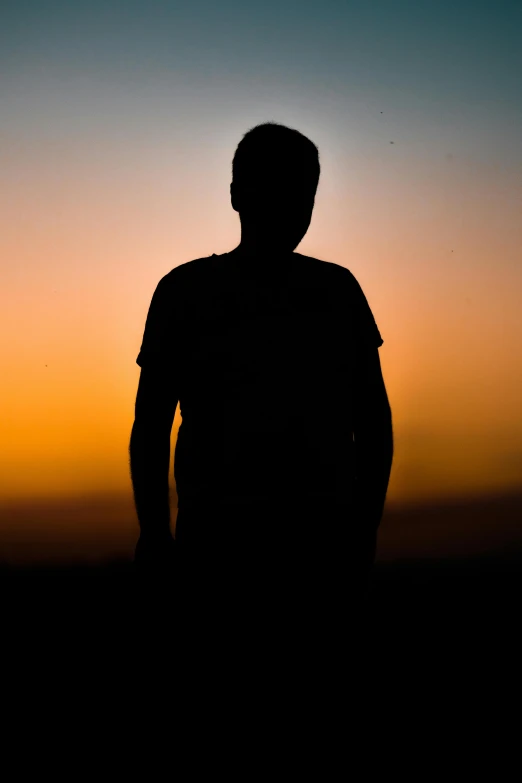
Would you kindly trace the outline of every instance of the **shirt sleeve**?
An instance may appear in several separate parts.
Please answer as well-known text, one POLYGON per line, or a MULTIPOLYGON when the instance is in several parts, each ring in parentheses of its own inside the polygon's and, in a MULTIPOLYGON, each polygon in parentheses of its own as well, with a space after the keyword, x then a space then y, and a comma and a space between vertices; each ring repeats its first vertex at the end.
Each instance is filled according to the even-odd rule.
POLYGON ((378 348, 382 346, 384 341, 381 335, 366 297, 359 283, 354 278, 356 285, 355 326, 358 345, 378 348))
POLYGON ((136 362, 141 367, 146 366, 167 366, 172 360, 172 342, 175 304, 173 300, 172 287, 165 276, 159 282, 152 297, 147 316, 142 343, 136 362))

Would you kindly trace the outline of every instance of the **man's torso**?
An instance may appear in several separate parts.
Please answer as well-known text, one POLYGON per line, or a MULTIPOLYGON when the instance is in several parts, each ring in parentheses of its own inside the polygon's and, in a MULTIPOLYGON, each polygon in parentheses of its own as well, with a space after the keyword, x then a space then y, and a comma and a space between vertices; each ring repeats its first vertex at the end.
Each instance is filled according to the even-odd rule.
POLYGON ((179 503, 231 504, 317 499, 350 503, 353 474, 353 449, 351 407, 353 353, 353 337, 350 327, 350 303, 343 288, 342 267, 295 253, 271 271, 248 265, 248 260, 232 261, 228 254, 191 261, 178 277, 178 332, 181 423, 175 455, 175 474, 179 503))

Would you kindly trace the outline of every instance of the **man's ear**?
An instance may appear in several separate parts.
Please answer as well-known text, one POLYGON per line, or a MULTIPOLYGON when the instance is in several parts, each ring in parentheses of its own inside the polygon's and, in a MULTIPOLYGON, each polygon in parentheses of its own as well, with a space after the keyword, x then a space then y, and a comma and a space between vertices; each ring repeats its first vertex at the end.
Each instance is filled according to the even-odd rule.
POLYGON ((230 185, 231 202, 234 210, 239 213, 239 200, 236 186, 233 180, 230 185))

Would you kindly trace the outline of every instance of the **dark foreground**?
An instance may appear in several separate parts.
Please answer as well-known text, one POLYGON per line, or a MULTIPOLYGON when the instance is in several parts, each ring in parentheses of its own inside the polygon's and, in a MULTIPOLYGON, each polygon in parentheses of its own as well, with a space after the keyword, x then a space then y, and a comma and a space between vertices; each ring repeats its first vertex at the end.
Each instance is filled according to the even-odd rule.
MULTIPOLYGON (((421 633, 438 634, 442 640, 449 634, 462 637, 465 631, 508 634, 520 624, 522 588, 522 552, 513 549, 495 555, 465 559, 376 562, 360 612, 367 633, 400 635, 403 639, 414 638, 421 633)), ((33 629, 53 628, 53 633, 65 636, 82 628, 94 638, 98 633, 114 638, 137 623, 161 615, 157 622, 176 635, 176 618, 179 614, 175 590, 158 580, 137 574, 131 562, 123 560, 93 565, 48 565, 28 567, 0 566, 0 577, 4 622, 7 627, 16 627, 24 635, 30 635, 33 629)), ((327 624, 341 626, 348 621, 338 606, 335 618, 329 617, 327 624)), ((243 606, 240 618, 235 618, 236 624, 248 623, 249 607, 243 606)), ((292 610, 286 607, 286 624, 290 625, 292 610)), ((236 592, 241 595, 241 585, 236 592)))
POLYGON ((460 738, 474 720, 498 723, 499 717, 511 714, 510 705, 521 687, 520 631, 522 583, 522 554, 511 551, 491 557, 460 561, 376 562, 367 598, 359 613, 321 605, 318 612, 299 612, 275 603, 256 611, 246 598, 234 614, 221 609, 206 614, 201 606, 184 618, 172 589, 161 580, 139 577, 130 562, 114 562, 94 567, 0 568, 2 603, 2 668, 4 696, 11 695, 8 715, 23 725, 39 709, 38 732, 51 731, 51 712, 78 737, 80 725, 90 732, 103 722, 110 725, 110 736, 129 719, 140 732, 148 725, 161 732, 176 715, 210 719, 213 733, 221 727, 225 715, 235 715, 235 728, 252 736, 252 725, 279 726, 285 738, 291 725, 316 734, 322 725, 329 738, 343 729, 343 749, 350 721, 371 740, 378 730, 401 739, 407 723, 425 736, 440 737, 452 721, 460 738))
POLYGON ((506 743, 515 748, 520 685, 520 607, 522 563, 520 552, 461 562, 376 563, 368 598, 359 618, 341 610, 304 615, 297 623, 288 610, 276 617, 243 610, 231 616, 205 617, 203 612, 182 624, 175 598, 161 580, 139 578, 129 562, 116 562, 96 567, 1 569, 2 619, 2 684, 5 750, 17 747, 16 764, 34 764, 38 771, 61 763, 75 779, 88 762, 96 763, 97 774, 107 773, 110 757, 115 779, 120 779, 123 760, 132 761, 134 775, 150 780, 152 763, 174 772, 184 768, 180 756, 188 751, 191 765, 204 765, 213 772, 222 764, 239 766, 242 780, 256 779, 263 763, 271 780, 284 761, 293 776, 298 768, 305 779, 336 780, 339 768, 370 764, 374 772, 395 762, 404 770, 409 764, 422 779, 436 760, 455 769, 457 757, 465 776, 472 762, 482 764, 483 749, 503 748, 495 754, 495 781, 506 743))

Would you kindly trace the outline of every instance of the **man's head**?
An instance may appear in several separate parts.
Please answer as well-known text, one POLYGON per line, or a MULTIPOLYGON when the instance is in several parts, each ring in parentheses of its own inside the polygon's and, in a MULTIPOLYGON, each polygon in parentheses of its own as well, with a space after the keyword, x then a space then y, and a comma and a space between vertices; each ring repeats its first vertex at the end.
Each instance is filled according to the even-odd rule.
POLYGON ((293 251, 305 235, 310 223, 320 174, 319 151, 312 141, 298 131, 272 121, 254 127, 243 136, 236 150, 232 165, 232 182, 230 187, 232 206, 240 215, 242 231, 242 244, 283 251, 293 251))

